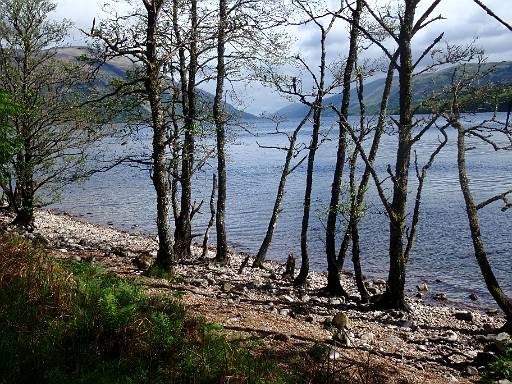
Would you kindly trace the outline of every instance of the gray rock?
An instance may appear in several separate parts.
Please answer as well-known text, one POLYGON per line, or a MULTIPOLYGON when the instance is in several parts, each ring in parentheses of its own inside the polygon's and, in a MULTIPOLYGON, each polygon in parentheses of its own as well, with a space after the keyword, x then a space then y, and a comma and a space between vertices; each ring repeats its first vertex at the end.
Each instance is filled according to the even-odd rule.
POLYGON ((402 339, 396 336, 392 335, 385 339, 385 341, 393 345, 396 345, 402 342, 402 339))
POLYGON ((406 319, 400 319, 402 320, 398 320, 397 325, 401 328, 411 328, 415 325, 412 322, 406 319))
POLYGON ((422 283, 418 285, 417 286, 417 290, 421 292, 428 292, 429 290, 429 288, 427 284, 423 282, 424 283, 422 283))
POLYGON ((387 284, 386 280, 382 279, 375 279, 374 281, 373 279, 373 284, 378 285, 386 286, 385 285, 387 284))
POLYGON ((339 305, 344 304, 344 298, 343 300, 340 298, 331 298, 330 300, 330 304, 335 305, 339 305))
POLYGON ((474 315, 472 312, 466 311, 460 311, 454 313, 454 317, 459 320, 469 322, 473 322, 474 320, 474 315))
POLYGON ((308 303, 311 299, 309 295, 303 295, 302 298, 301 298, 304 303, 308 303))
POLYGON ((337 360, 341 358, 341 354, 339 352, 332 350, 329 354, 329 359, 332 360, 337 360))
POLYGON ((80 256, 76 255, 75 254, 72 258, 74 261, 81 262, 82 260, 82 258, 80 256))
POLYGON ((290 296, 288 295, 284 295, 280 298, 282 298, 282 300, 288 303, 292 303, 296 301, 290 296))
POLYGON ((512 384, 512 382, 510 380, 506 379, 503 379, 499 380, 495 383, 500 384, 512 384))
POLYGON ((360 338, 361 341, 366 344, 370 344, 373 343, 374 339, 374 335, 372 332, 368 332, 368 333, 363 334, 360 338))
POLYGON ((449 330, 445 332, 443 336, 444 340, 450 341, 452 342, 456 342, 458 339, 458 335, 453 331, 449 330))
POLYGON ((493 316, 498 314, 499 313, 498 309, 494 308, 489 308, 485 310, 485 312, 488 316, 489 315, 493 316))
POLYGON ((286 316, 290 315, 291 311, 290 309, 284 308, 285 309, 281 309, 279 312, 280 315, 286 316))
POLYGON ((472 301, 477 301, 479 298, 477 294, 473 292, 473 293, 470 294, 469 297, 472 301))
POLYGON ((419 345, 418 348, 418 350, 425 352, 429 351, 428 350, 428 347, 425 345, 419 345))
POLYGON ((444 293, 438 293, 433 296, 434 301, 435 300, 440 301, 446 301, 448 298, 446 294, 444 293))
POLYGON ((468 374, 472 376, 480 374, 479 373, 479 372, 477 368, 472 366, 468 366, 467 368, 466 366, 466 371, 468 374))

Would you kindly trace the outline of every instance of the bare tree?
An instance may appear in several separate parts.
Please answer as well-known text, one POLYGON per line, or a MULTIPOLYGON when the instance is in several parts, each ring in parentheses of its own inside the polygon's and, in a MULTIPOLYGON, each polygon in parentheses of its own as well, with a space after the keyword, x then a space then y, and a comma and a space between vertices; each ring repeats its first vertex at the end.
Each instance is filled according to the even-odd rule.
POLYGON ((169 219, 170 204, 169 195, 170 190, 168 164, 168 130, 165 118, 165 108, 162 96, 166 86, 164 69, 180 47, 172 44, 169 35, 162 28, 162 13, 164 4, 164 0, 141 0, 142 9, 134 8, 124 15, 115 15, 110 19, 101 21, 98 25, 94 24, 88 35, 100 46, 102 54, 102 62, 106 62, 110 59, 118 57, 126 58, 142 68, 138 75, 132 80, 122 84, 113 91, 112 95, 122 94, 122 86, 140 84, 144 85, 137 91, 143 94, 149 105, 150 113, 150 126, 152 130, 152 150, 151 159, 152 179, 157 197, 157 225, 159 244, 156 264, 166 270, 172 270, 175 263, 173 256, 172 241, 169 219), (162 47, 166 48, 165 52, 162 47))
POLYGON ((336 163, 333 178, 330 203, 328 211, 328 215, 326 229, 326 250, 328 274, 328 278, 326 290, 330 293, 337 295, 345 293, 340 284, 339 270, 336 260, 336 224, 341 191, 341 184, 346 155, 346 127, 349 123, 348 122, 352 76, 356 64, 358 45, 359 27, 363 5, 363 0, 357 0, 355 9, 352 12, 350 24, 350 38, 348 55, 345 66, 343 77, 343 85, 341 107, 338 114, 339 120, 338 128, 339 130, 336 163))
POLYGON ((467 121, 465 124, 460 112, 467 94, 471 94, 470 98, 485 101, 493 98, 498 93, 495 86, 478 86, 479 81, 485 72, 479 62, 477 71, 466 71, 466 65, 458 66, 453 73, 449 108, 446 117, 451 126, 457 131, 457 159, 459 182, 464 199, 475 256, 488 290, 498 305, 505 314, 507 322, 504 328, 509 333, 512 329, 512 299, 507 296, 502 289, 493 271, 486 252, 484 241, 482 237, 478 211, 496 202, 502 201, 504 205, 502 212, 512 208, 512 204, 507 197, 512 194, 512 189, 497 194, 479 203, 475 202, 473 195, 466 165, 466 153, 471 150, 466 143, 466 138, 479 142, 483 145, 490 147, 492 151, 507 150, 512 150, 512 134, 507 124, 497 119, 495 114, 491 119, 478 122, 467 121))
POLYGON ((252 266, 262 268, 267 253, 270 246, 277 223, 279 215, 282 209, 281 207, 285 194, 286 182, 289 175, 302 164, 306 157, 302 157, 295 165, 292 165, 292 160, 298 156, 303 148, 297 145, 297 137, 301 130, 308 121, 311 115, 311 108, 308 113, 298 125, 291 134, 284 132, 279 129, 279 124, 277 124, 275 133, 279 135, 283 135, 287 137, 289 143, 287 147, 272 147, 259 145, 260 147, 267 148, 272 148, 282 150, 286 152, 285 162, 282 171, 271 216, 265 236, 260 246, 255 259, 252 266))

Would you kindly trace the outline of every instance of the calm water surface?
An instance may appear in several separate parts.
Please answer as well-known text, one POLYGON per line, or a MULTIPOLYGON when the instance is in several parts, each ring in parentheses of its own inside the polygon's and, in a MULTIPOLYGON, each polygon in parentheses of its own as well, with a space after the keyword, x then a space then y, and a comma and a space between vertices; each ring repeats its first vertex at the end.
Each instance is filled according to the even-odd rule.
MULTIPOLYGON (((469 304, 468 294, 475 291, 481 297, 480 304, 490 306, 493 302, 486 290, 473 254, 467 219, 458 183, 456 163, 456 133, 451 129, 449 143, 439 155, 429 173, 423 194, 422 211, 417 238, 408 271, 408 287, 411 292, 419 281, 426 281, 435 292, 446 292, 451 299, 469 304)), ((262 119, 252 124, 257 136, 241 131, 235 133, 229 146, 227 214, 228 240, 233 248, 255 254, 264 236, 272 208, 285 154, 281 151, 261 148, 257 145, 276 145, 286 143, 281 136, 272 134, 275 125, 262 119)), ((88 220, 102 224, 110 223, 126 230, 156 233, 155 197, 148 171, 127 167, 119 167, 106 173, 96 175, 85 182, 67 188, 61 201, 51 207, 84 216, 88 220)), ((332 140, 328 140, 318 149, 315 166, 312 216, 309 235, 309 247, 313 270, 325 270, 324 231, 325 209, 328 205, 336 152, 335 132, 331 132, 332 140)), ((488 253, 500 282, 507 293, 512 295, 512 211, 501 212, 502 204, 496 203, 480 212, 482 231, 488 253)), ((306 167, 305 163, 289 177, 283 209, 269 254, 270 259, 284 262, 289 251, 300 256, 300 235, 306 167)), ((468 169, 471 179, 471 187, 478 201, 512 188, 512 153, 494 152, 489 148, 480 145, 468 153, 468 169)), ((364 274, 374 277, 385 277, 388 266, 388 221, 371 182, 367 200, 367 212, 361 224, 361 240, 364 274)), ((196 176, 195 201, 205 200, 204 214, 197 217, 195 232, 201 232, 209 218, 208 200, 215 160, 196 176)), ((384 179, 386 165, 393 162, 395 136, 389 134, 383 138, 377 167, 384 179)), ((424 140, 415 147, 421 164, 438 143, 438 132, 427 132, 424 140)), ((139 151, 150 142, 143 139, 128 146, 105 146, 108 151, 139 151)), ((305 128, 299 137, 305 143, 309 141, 310 128, 305 128)), ((291 131, 297 122, 290 121, 280 127, 291 131)), ((323 128, 326 133, 330 130, 331 123, 326 121, 323 128)), ((411 191, 409 198, 412 203, 415 196, 411 191)), ((413 181, 411 190, 417 185, 413 181)))

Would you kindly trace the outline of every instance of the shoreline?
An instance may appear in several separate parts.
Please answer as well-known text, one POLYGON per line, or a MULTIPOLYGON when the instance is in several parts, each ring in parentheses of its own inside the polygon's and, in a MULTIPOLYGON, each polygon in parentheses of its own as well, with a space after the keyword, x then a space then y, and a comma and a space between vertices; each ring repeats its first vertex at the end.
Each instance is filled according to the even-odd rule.
MULTIPOLYGON (((432 277, 430 278, 416 279, 415 282, 406 283, 406 296, 413 298, 418 294, 416 287, 422 284, 428 284, 429 290, 425 293, 422 301, 433 306, 450 307, 456 308, 462 310, 490 312, 501 311, 483 285, 483 289, 485 297, 473 291, 463 292, 457 293, 453 299, 449 290, 438 289, 437 285, 444 284, 442 281, 436 281, 438 278, 432 277), (433 298, 434 294, 447 294, 447 300, 437 300, 433 298), (470 300, 470 293, 477 294, 478 300, 470 300)), ((96 225, 100 228, 107 228, 130 234, 139 235, 150 238, 157 237, 156 233, 145 232, 138 229, 138 226, 133 226, 129 229, 128 226, 118 227, 112 222, 108 222, 103 223, 92 220, 87 220, 88 216, 95 213, 74 213, 58 208, 42 209, 51 212, 57 215, 63 215, 75 220, 96 225)), ((230 254, 241 254, 255 258, 254 254, 246 250, 243 246, 239 247, 228 244, 230 254)), ((365 273, 366 279, 369 281, 386 279, 382 274, 365 273)), ((265 260, 272 265, 280 265, 286 263, 286 258, 279 260, 268 258, 265 260)), ((349 262, 349 270, 345 270, 341 273, 353 276, 353 271, 349 262)), ((311 271, 315 273, 327 274, 322 270, 316 270, 311 266, 311 271)), ((203 245, 193 241, 193 246, 198 247, 203 245)), ((215 245, 209 245, 209 250, 215 250, 215 245)), ((298 265, 300 265, 300 254, 297 258, 298 265)))
MULTIPOLYGON (((272 261, 265 261, 266 270, 254 269, 248 266, 239 274, 240 267, 247 254, 230 253, 231 260, 229 266, 221 267, 211 263, 199 263, 197 259, 201 252, 199 247, 193 247, 193 259, 177 266, 177 273, 183 281, 170 283, 161 279, 157 281, 141 276, 142 270, 147 267, 156 255, 157 243, 153 237, 142 233, 134 233, 89 222, 66 213, 39 209, 36 213, 36 231, 25 236, 30 239, 44 243, 52 256, 99 263, 118 274, 141 279, 146 282, 150 291, 177 290, 184 293, 183 302, 195 312, 213 322, 218 322, 228 329, 238 330, 245 329, 288 343, 305 339, 332 342, 332 334, 324 327, 338 311, 348 314, 352 324, 349 332, 351 348, 339 348, 339 354, 349 351, 361 351, 406 368, 416 375, 434 374, 441 377, 440 382, 454 381, 471 382, 478 379, 478 365, 475 359, 493 339, 491 333, 504 324, 504 318, 500 313, 491 316, 485 312, 485 308, 469 310, 450 302, 432 304, 413 297, 406 298, 413 309, 410 315, 395 311, 370 311, 349 300, 346 304, 343 299, 321 296, 317 293, 325 284, 325 273, 312 271, 308 288, 298 289, 280 278, 285 266, 272 261)), ((344 273, 342 282, 351 296, 357 295, 355 283, 344 273)), ((378 278, 368 283, 379 290, 378 278)), ((213 257, 215 248, 209 247, 209 258, 213 257)), ((1 214, 0 222, 6 224, 6 215, 1 214)))

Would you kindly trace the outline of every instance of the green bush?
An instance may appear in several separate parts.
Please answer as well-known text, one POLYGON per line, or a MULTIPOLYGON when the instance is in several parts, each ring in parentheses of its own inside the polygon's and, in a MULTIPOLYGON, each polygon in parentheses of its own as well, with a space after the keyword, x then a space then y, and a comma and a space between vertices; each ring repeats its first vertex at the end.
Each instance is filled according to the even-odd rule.
POLYGON ((247 349, 243 342, 227 342, 222 326, 206 324, 199 319, 188 318, 181 302, 174 296, 148 296, 137 282, 124 279, 88 263, 70 262, 58 262, 46 257, 42 251, 19 238, 4 236, 0 238, 0 371, 0 383, 219 383, 282 383, 290 380, 279 370, 247 349))
POLYGON ((494 362, 489 365, 486 370, 484 377, 484 382, 492 382, 497 379, 505 379, 512 380, 512 346, 510 346, 505 352, 497 356, 494 362))

